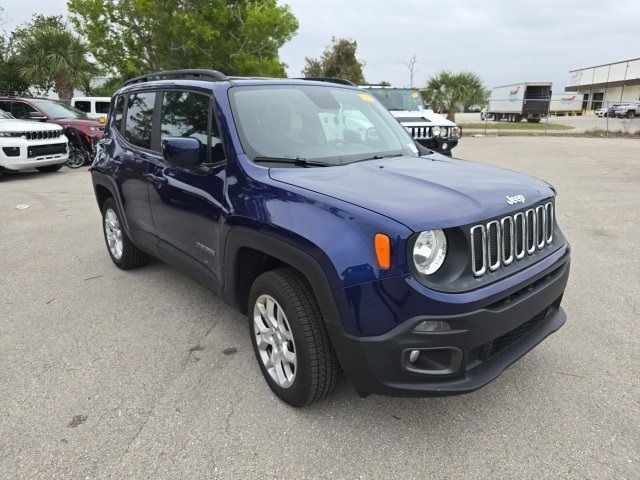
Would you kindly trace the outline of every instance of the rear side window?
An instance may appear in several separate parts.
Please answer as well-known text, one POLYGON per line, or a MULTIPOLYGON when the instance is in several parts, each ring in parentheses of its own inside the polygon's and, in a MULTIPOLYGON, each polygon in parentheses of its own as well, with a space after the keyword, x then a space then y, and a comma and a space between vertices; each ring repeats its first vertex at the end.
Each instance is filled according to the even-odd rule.
POLYGON ((91 103, 88 101, 76 101, 73 106, 81 111, 85 113, 90 113, 91 111, 91 103))
POLYGON ((155 100, 155 92, 142 92, 135 94, 128 95, 127 115, 126 115, 124 135, 127 140, 134 145, 149 149, 151 148, 152 125, 153 112, 155 100))
POLYGON ((122 131, 122 122, 124 107, 124 96, 120 95, 116 101, 116 105, 114 111, 114 126, 118 131, 122 131))
POLYGON ((110 102, 96 101, 95 106, 96 113, 103 114, 107 114, 109 111, 110 106, 110 102))

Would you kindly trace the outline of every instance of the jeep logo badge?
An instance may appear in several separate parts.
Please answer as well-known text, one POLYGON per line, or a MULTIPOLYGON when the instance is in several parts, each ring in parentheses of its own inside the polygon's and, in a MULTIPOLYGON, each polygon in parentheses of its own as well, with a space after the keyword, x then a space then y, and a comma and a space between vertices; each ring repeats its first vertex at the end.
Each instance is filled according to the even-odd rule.
POLYGON ((524 204, 525 202, 525 197, 522 195, 516 195, 512 196, 506 195, 506 200, 509 205, 520 203, 524 204))

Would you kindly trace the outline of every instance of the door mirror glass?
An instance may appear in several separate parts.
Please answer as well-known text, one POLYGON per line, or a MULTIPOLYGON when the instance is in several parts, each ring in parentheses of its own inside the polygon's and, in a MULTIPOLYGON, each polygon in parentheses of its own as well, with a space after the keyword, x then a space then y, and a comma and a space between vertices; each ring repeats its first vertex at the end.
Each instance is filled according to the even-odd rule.
POLYGON ((162 150, 165 161, 170 165, 186 168, 194 167, 202 163, 203 149, 201 142, 197 139, 192 137, 167 137, 162 139, 162 150))

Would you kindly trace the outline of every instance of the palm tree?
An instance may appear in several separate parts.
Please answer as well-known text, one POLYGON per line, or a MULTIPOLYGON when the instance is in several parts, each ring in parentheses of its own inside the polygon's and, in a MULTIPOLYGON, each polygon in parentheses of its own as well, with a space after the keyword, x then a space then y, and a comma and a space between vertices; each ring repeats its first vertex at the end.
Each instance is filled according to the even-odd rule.
POLYGON ((454 73, 447 71, 441 71, 441 72, 429 78, 424 94, 427 100, 435 109, 446 111, 448 120, 455 121, 455 114, 459 106, 466 106, 485 103, 488 96, 488 90, 484 87, 481 79, 477 74, 470 72, 464 72, 454 73))
POLYGON ((75 87, 88 82, 89 78, 97 73, 97 67, 87 59, 87 50, 83 42, 69 31, 60 17, 50 17, 36 16, 31 24, 23 28, 17 35, 16 58, 20 75, 27 82, 34 85, 49 85, 54 87, 62 101, 69 102, 72 98, 75 87))

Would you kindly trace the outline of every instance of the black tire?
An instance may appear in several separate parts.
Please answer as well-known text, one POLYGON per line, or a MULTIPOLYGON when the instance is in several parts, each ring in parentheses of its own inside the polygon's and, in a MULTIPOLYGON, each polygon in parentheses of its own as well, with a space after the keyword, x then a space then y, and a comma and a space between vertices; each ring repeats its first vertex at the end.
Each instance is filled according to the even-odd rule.
POLYGON ((108 252, 114 264, 120 269, 127 270, 137 268, 146 264, 149 260, 149 255, 135 246, 128 236, 123 226, 122 218, 113 198, 108 198, 105 202, 102 209, 102 222, 103 234, 108 252), (116 258, 109 247, 105 223, 105 216, 110 209, 114 212, 120 225, 123 248, 120 258, 116 258))
POLYGON ((248 317, 249 329, 255 354, 263 375, 272 391, 285 402, 295 407, 302 407, 327 396, 334 391, 340 371, 339 363, 331 345, 317 301, 303 277, 294 270, 286 268, 265 272, 254 281, 250 294, 248 306, 248 317), (257 343, 257 336, 254 329, 254 309, 257 301, 261 295, 269 295, 280 305, 286 316, 293 338, 296 360, 295 376, 291 385, 287 388, 282 387, 271 377, 261 358, 257 343))
POLYGON ((626 115, 627 118, 630 119, 634 118, 635 114, 635 112, 633 111, 628 111, 626 115))
POLYGON ((59 165, 51 165, 37 168, 38 171, 44 173, 50 173, 59 171, 62 167, 63 165, 61 164, 57 164, 59 165))

